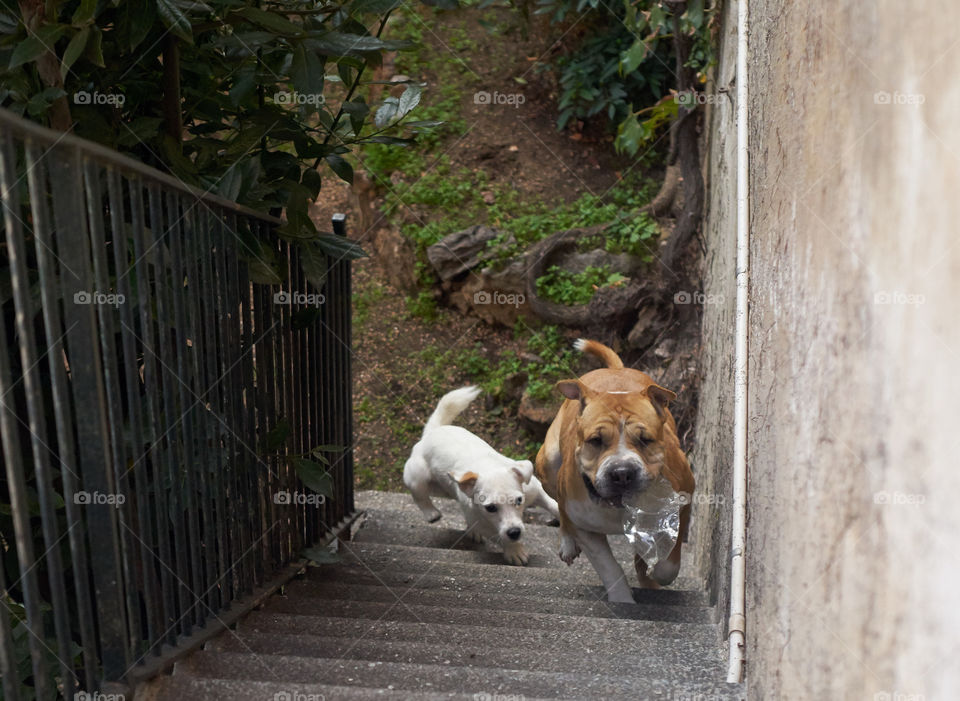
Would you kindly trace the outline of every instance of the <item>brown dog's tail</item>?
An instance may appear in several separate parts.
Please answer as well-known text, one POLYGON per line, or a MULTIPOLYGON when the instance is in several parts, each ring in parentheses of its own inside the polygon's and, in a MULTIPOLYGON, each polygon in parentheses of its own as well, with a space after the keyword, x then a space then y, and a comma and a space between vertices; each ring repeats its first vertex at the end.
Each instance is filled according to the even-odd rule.
POLYGON ((623 362, 614 350, 596 341, 579 338, 574 343, 574 348, 579 351, 595 356, 604 362, 607 368, 617 369, 624 367, 623 362))

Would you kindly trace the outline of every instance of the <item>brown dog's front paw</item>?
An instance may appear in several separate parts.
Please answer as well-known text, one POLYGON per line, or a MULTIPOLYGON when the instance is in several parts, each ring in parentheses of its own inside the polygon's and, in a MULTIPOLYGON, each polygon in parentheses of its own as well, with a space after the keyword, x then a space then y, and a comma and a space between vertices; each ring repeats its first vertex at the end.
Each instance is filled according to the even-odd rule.
POLYGON ((573 563, 580 554, 581 551, 574 538, 568 535, 561 535, 559 558, 569 566, 573 563))

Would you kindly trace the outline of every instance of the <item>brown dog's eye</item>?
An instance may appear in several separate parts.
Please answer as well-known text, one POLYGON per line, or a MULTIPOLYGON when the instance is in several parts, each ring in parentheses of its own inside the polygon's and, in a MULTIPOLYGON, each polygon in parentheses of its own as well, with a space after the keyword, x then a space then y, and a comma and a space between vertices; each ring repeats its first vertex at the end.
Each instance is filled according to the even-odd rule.
POLYGON ((641 434, 639 434, 634 437, 634 441, 637 445, 641 447, 645 447, 649 445, 653 440, 641 434))
POLYGON ((592 447, 597 448, 603 446, 603 440, 601 436, 597 435, 590 438, 585 442, 592 447))

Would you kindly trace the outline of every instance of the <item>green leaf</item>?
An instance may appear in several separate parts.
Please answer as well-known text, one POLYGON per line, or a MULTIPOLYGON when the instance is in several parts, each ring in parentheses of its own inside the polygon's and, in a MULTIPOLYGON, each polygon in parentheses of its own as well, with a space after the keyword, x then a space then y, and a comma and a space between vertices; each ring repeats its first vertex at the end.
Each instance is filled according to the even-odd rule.
POLYGON ((640 40, 636 40, 629 48, 621 54, 619 69, 621 75, 626 75, 636 70, 646 57, 648 50, 646 44, 640 40))
POLYGON ((349 7, 350 13, 371 13, 381 15, 394 9, 402 4, 404 0, 354 0, 349 7))
POLYGON ((299 247, 301 267, 308 282, 318 291, 322 289, 328 272, 329 264, 327 257, 320 246, 314 241, 308 240, 301 243, 299 247))
POLYGON ((327 233, 321 233, 316 237, 315 242, 319 248, 327 254, 336 259, 353 260, 367 256, 367 254, 359 245, 345 237, 327 233))
POLYGON ((131 51, 141 44, 155 24, 157 13, 157 4, 155 0, 127 0, 122 4, 117 27, 123 46, 131 51))
POLYGON ((273 453, 281 449, 292 432, 291 424, 285 418, 281 418, 277 423, 266 435, 264 439, 263 451, 265 454, 269 453, 273 453))
POLYGON ((318 52, 330 56, 359 56, 365 53, 376 51, 402 49, 411 47, 413 43, 405 40, 386 40, 371 36, 352 34, 331 31, 322 33, 314 32, 309 33, 310 38, 309 45, 318 52))
POLYGON ((76 26, 81 26, 86 24, 91 21, 94 17, 98 2, 98 0, 81 0, 81 1, 71 20, 72 24, 76 26))
POLYGON ((192 44, 193 43, 192 26, 190 19, 188 17, 173 0, 157 0, 157 9, 163 23, 168 28, 178 37, 192 44))
POLYGON ((324 547, 313 547, 304 549, 301 553, 303 557, 311 561, 311 563, 317 565, 339 563, 340 559, 339 555, 324 547))
POLYGON ((329 498, 333 495, 333 481, 326 468, 321 464, 305 458, 298 457, 293 459, 293 464, 298 476, 303 484, 315 492, 329 498))
POLYGON ((72 37, 64 53, 61 65, 61 78, 64 80, 71 67, 83 52, 90 34, 90 27, 84 27, 72 37))
MULTIPOLYGON (((303 95, 322 96, 324 83, 324 65, 317 55, 307 50, 305 46, 301 41, 294 49, 290 71, 290 75, 295 89, 303 95)), ((319 106, 321 100, 317 100, 316 103, 308 103, 319 106)))
POLYGON ((400 119, 410 112, 419 104, 422 90, 420 85, 416 84, 409 84, 399 98, 397 113, 397 119, 400 119))
POLYGON ((84 54, 90 62, 99 67, 105 67, 104 59, 102 49, 102 31, 94 25, 91 29, 92 32, 86 45, 84 54))
POLYGON ((378 128, 382 128, 391 122, 397 113, 399 106, 399 102, 398 98, 392 97, 387 97, 376 113, 374 119, 374 123, 378 128))
POLYGON ((271 12, 252 7, 245 7, 235 13, 243 17, 252 23, 276 33, 285 36, 295 36, 301 34, 303 27, 290 21, 278 13, 271 12))
POLYGON ((305 186, 312 193, 314 198, 320 192, 322 185, 322 177, 318 171, 312 168, 306 168, 303 172, 301 178, 301 184, 305 186))
POLYGON ((326 156, 326 161, 335 174, 348 183, 352 184, 353 180, 353 167, 344 159, 341 156, 334 154, 326 156))
POLYGON ((67 25, 51 24, 42 27, 18 44, 11 56, 8 68, 12 69, 24 64, 34 61, 49 50, 54 53, 54 45, 67 28, 67 25))

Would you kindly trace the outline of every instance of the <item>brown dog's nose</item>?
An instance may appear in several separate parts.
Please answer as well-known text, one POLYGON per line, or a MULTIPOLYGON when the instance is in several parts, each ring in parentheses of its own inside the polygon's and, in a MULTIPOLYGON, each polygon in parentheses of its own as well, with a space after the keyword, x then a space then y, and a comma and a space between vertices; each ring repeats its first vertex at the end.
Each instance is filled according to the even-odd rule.
POLYGON ((610 478, 614 485, 620 488, 625 489, 633 485, 637 478, 637 471, 635 467, 620 466, 613 469, 610 474, 610 478))
POLYGON ((506 533, 509 538, 514 541, 519 539, 522 533, 522 529, 518 527, 514 527, 507 530, 506 533))

